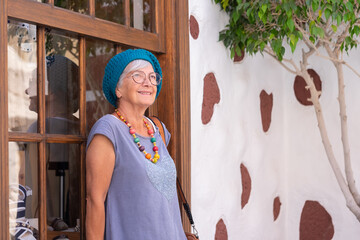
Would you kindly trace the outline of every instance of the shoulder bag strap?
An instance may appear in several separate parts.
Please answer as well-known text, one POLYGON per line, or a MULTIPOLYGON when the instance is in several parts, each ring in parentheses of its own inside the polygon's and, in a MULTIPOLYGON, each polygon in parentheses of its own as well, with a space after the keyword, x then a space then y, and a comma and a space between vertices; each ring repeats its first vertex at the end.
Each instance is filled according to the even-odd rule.
MULTIPOLYGON (((198 238, 198 233, 195 227, 190 208, 183 191, 178 176, 177 178, 177 189, 179 194, 180 200, 183 206, 188 218, 190 223, 194 230, 194 232, 197 238, 198 238)), ((161 136, 165 145, 166 145, 165 135, 164 132, 164 128, 161 122, 158 117, 154 116, 151 116, 150 119, 158 128, 161 136)))

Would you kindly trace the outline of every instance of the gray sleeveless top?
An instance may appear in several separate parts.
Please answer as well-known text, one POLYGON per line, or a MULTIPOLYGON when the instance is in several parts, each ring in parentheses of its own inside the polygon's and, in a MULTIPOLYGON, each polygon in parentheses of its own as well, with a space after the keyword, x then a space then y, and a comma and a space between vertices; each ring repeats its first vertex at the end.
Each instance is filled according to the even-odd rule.
MULTIPOLYGON (((104 239, 119 240, 186 240, 181 221, 176 188, 176 172, 175 165, 166 148, 157 127, 154 135, 159 151, 160 158, 156 164, 154 164, 145 158, 144 154, 138 150, 138 148, 129 132, 129 128, 123 122, 113 115, 108 114, 104 116, 95 123, 89 135, 87 145, 88 146, 95 135, 100 134, 106 136, 113 144, 116 156, 114 169, 105 204, 105 235, 104 239)), ((140 135, 136 135, 149 154, 154 155, 153 146, 149 136, 145 137, 140 135)), ((170 134, 165 127, 165 138, 168 144, 170 138, 170 134)))

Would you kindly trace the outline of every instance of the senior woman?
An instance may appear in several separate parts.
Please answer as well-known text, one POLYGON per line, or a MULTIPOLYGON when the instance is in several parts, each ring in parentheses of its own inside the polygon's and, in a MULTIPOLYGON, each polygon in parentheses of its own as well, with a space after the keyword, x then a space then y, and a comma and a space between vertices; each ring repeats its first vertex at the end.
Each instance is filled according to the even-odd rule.
MULTIPOLYGON (((166 148, 157 127, 144 114, 146 109, 153 104, 160 91, 162 83, 162 73, 159 62, 153 54, 143 49, 127 50, 113 57, 106 66, 103 81, 103 91, 107 99, 115 108, 115 112, 104 116, 95 123, 88 137, 86 161, 87 202, 86 233, 87 239, 152 240, 187 240, 182 227, 176 188, 176 172, 175 165, 166 148)), ((170 133, 165 129, 166 145, 169 141, 170 133)))

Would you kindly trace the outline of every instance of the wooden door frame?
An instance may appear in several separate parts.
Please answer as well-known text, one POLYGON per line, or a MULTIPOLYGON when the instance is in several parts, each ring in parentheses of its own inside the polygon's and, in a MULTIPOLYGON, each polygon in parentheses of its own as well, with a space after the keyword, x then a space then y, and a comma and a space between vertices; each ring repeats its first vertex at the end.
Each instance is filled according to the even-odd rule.
MULTIPOLYGON (((165 22, 165 54, 158 55, 159 60, 163 70, 164 79, 162 89, 160 95, 151 110, 149 114, 156 113, 166 125, 172 135, 169 145, 170 153, 175 160, 179 178, 189 205, 191 204, 191 160, 190 103, 190 74, 189 55, 188 0, 169 0, 165 2, 165 12, 164 16, 165 22)), ((181 207, 181 212, 184 229, 190 231, 191 226, 187 218, 185 211, 181 207)))

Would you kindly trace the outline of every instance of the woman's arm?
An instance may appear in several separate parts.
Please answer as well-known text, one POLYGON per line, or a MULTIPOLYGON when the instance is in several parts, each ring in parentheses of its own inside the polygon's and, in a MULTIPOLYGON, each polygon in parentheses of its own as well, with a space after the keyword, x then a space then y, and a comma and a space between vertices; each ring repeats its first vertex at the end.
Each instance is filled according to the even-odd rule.
POLYGON ((115 161, 115 155, 114 148, 110 140, 106 137, 102 135, 95 135, 88 148, 86 156, 86 186, 87 194, 86 201, 87 199, 86 212, 87 210, 86 219, 86 240, 98 240, 104 238, 105 220, 105 209, 104 204, 114 169, 115 161))

